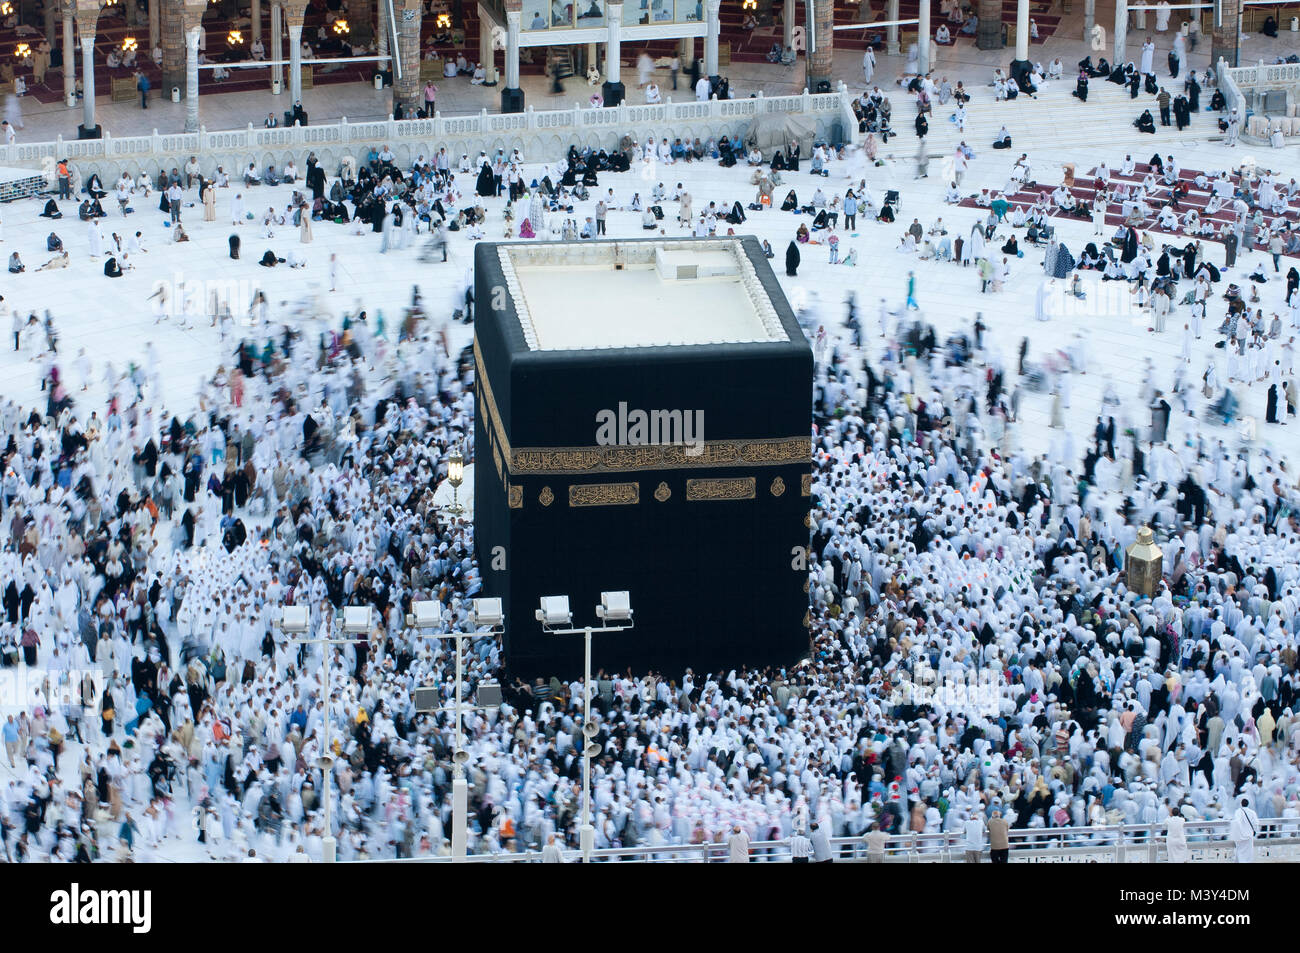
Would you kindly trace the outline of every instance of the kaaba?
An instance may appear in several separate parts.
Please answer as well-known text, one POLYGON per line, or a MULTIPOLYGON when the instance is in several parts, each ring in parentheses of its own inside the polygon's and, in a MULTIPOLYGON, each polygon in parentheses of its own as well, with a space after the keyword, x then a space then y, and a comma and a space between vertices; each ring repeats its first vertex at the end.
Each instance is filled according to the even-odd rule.
POLYGON ((635 628, 593 637, 593 671, 661 672, 666 679, 749 666, 789 665, 808 653, 806 551, 810 489, 812 352, 756 239, 740 238, 560 242, 480 243, 475 251, 475 544, 485 595, 502 597, 506 617, 504 651, 509 677, 573 677, 582 673, 583 637, 548 635, 534 616, 541 596, 569 595, 574 627, 600 624, 594 613, 602 591, 629 591, 635 628))

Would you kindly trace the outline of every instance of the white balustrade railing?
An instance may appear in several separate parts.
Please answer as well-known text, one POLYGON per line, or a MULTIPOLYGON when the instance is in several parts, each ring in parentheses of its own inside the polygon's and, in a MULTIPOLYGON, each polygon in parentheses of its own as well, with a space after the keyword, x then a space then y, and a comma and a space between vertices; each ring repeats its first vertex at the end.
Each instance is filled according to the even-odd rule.
MULTIPOLYGON (((1167 861, 1164 824, 1099 827, 1014 830, 1009 833, 1010 861, 1014 863, 1157 863, 1167 861)), ((959 833, 901 834, 890 838, 883 863, 952 863, 965 861, 965 842, 959 833)), ((597 849, 592 853, 595 862, 724 862, 729 852, 726 843, 597 849)), ((1255 845, 1257 859, 1272 861, 1293 861, 1300 858, 1300 818, 1262 819, 1255 845)), ((1224 862, 1233 859, 1234 845, 1228 839, 1229 820, 1187 822, 1186 827, 1190 862, 1224 862)), ((763 841, 750 844, 750 860, 757 862, 790 862, 789 841, 763 841)), ((862 838, 831 838, 835 859, 844 862, 864 861, 868 858, 862 838)), ((540 852, 468 856, 465 860, 472 863, 524 863, 541 861, 540 852)), ((445 855, 412 858, 373 860, 369 863, 447 863, 453 860, 445 855)), ((577 859, 578 851, 565 851, 568 859, 577 859)))
POLYGON ((261 162, 262 154, 279 150, 297 154, 306 149, 338 149, 376 147, 386 143, 431 155, 439 147, 464 145, 466 149, 519 148, 526 157, 538 154, 529 147, 542 146, 549 156, 556 141, 613 148, 624 134, 645 135, 661 129, 682 137, 733 134, 755 117, 773 113, 798 113, 817 120, 819 133, 828 136, 837 122, 846 141, 853 141, 857 129, 843 84, 837 92, 770 97, 759 95, 746 99, 674 102, 652 105, 622 103, 618 107, 536 110, 531 107, 520 113, 491 113, 423 119, 350 122, 345 118, 334 124, 270 128, 250 126, 240 129, 114 137, 107 130, 101 139, 54 141, 0 145, 0 166, 39 168, 51 175, 58 159, 66 158, 80 165, 83 173, 112 171, 130 165, 183 163, 190 156, 226 162, 231 173, 247 161, 261 162))
MULTIPOLYGON (((1287 103, 1294 103, 1300 94, 1300 63, 1265 64, 1262 60, 1253 66, 1227 67, 1224 60, 1220 59, 1218 67, 1219 85, 1230 108, 1235 107, 1242 118, 1241 134, 1250 140, 1252 136, 1247 119, 1251 114, 1269 115, 1264 106, 1266 99, 1265 94, 1278 91, 1288 91, 1287 103)), ((1279 119, 1286 114, 1274 112, 1270 119, 1279 119)))
POLYGON ((1255 68, 1228 68, 1222 57, 1219 61, 1217 81, 1218 89, 1223 93, 1228 109, 1236 108, 1244 124, 1246 113, 1246 103, 1241 87, 1242 82, 1253 83, 1255 68), (1248 80, 1244 75, 1248 70, 1251 75, 1248 80))
POLYGON ((1300 88, 1300 64, 1266 64, 1261 61, 1255 65, 1232 68, 1226 67, 1222 58, 1218 69, 1221 87, 1225 79, 1240 93, 1278 89, 1300 88))

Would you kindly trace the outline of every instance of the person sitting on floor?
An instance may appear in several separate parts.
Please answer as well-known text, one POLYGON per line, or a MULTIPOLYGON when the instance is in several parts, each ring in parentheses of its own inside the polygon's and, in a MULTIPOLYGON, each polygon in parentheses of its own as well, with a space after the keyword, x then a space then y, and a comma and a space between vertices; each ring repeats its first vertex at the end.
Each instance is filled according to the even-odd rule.
POLYGON ((1141 133, 1154 134, 1156 130, 1154 119, 1149 109, 1147 109, 1132 123, 1141 133))
POLYGON ((112 278, 122 277, 123 273, 122 269, 117 261, 116 257, 110 256, 105 263, 103 272, 105 276, 112 278))

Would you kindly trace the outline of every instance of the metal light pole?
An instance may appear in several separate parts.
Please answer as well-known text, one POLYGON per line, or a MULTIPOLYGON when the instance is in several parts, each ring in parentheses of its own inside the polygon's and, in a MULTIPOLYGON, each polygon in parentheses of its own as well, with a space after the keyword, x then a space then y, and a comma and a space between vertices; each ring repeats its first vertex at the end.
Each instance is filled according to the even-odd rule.
POLYGON ((591 758, 600 751, 600 746, 593 740, 599 729, 591 717, 591 647, 593 634, 623 631, 633 627, 629 593, 625 591, 601 592, 601 605, 596 607, 595 614, 604 622, 626 622, 622 625, 587 626, 579 628, 557 628, 556 626, 572 623, 572 617, 567 596, 542 597, 535 616, 546 632, 556 635, 582 634, 584 638, 583 723, 583 790, 579 839, 583 862, 591 863, 594 846, 594 827, 591 821, 591 758))
POLYGON ((452 800, 453 813, 451 847, 452 861, 461 861, 467 856, 468 812, 468 787, 463 768, 470 758, 463 746, 462 702, 463 690, 463 662, 462 639, 478 634, 479 627, 486 627, 489 634, 500 634, 503 630, 504 618, 500 599, 474 599, 471 614, 472 631, 434 631, 442 624, 442 608, 440 602, 429 600, 412 602, 412 611, 406 617, 407 624, 436 638, 453 640, 455 648, 455 698, 454 702, 455 734, 454 738, 452 800))
MULTIPOLYGON (((324 749, 316 764, 322 770, 325 833, 322 839, 323 863, 335 863, 337 846, 332 827, 332 768, 335 760, 331 750, 330 731, 330 687, 332 683, 332 645, 354 644, 365 640, 353 638, 332 638, 324 636, 319 638, 298 638, 290 640, 296 644, 322 644, 324 648, 324 681, 322 693, 325 704, 324 731, 324 749)), ((291 635, 310 632, 310 614, 307 606, 287 606, 282 609, 281 630, 291 635)), ((345 607, 342 631, 346 634, 364 634, 370 632, 372 607, 345 607)))

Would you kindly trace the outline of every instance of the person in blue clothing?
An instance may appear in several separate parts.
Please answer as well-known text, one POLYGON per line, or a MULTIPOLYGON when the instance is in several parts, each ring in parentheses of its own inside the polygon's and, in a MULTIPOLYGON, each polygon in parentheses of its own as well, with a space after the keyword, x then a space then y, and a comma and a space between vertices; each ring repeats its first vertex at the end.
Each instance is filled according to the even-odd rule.
POLYGON ((9 715, 0 732, 3 738, 6 755, 10 767, 15 767, 14 755, 19 752, 19 736, 18 727, 14 720, 13 715, 9 715))
POLYGON ((142 109, 148 109, 148 95, 151 87, 148 77, 141 71, 137 71, 137 87, 141 95, 141 103, 142 109))

